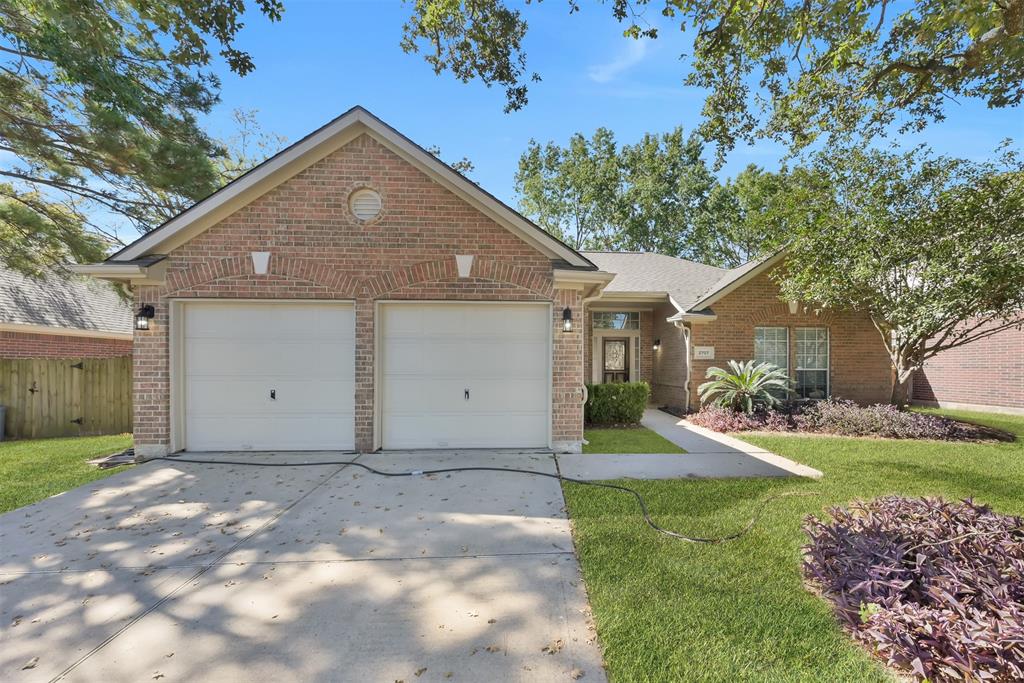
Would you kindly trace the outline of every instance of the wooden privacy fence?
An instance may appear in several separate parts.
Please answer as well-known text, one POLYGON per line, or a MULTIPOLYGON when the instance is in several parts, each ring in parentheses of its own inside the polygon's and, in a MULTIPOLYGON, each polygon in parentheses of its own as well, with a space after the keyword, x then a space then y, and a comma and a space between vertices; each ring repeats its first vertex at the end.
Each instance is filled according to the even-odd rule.
POLYGON ((129 433, 132 428, 132 358, 127 356, 112 358, 57 359, 0 359, 0 405, 6 406, 6 425, 5 434, 8 439, 129 433))

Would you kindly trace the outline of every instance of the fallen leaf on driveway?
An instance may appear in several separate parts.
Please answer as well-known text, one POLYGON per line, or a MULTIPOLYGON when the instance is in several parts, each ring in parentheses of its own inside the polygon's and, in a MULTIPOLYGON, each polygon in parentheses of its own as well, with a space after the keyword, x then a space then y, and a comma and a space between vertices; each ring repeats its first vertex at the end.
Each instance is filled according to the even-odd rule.
POLYGON ((574 668, 570 673, 570 675, 573 680, 577 680, 584 677, 585 673, 582 669, 574 668))
POLYGON ((487 652, 492 653, 500 652, 501 650, 500 646, 494 645, 490 645, 484 648, 487 652))
POLYGON ((35 668, 39 661, 39 657, 37 656, 30 659, 22 668, 22 670, 27 670, 35 668))
POLYGON ((554 655, 562 650, 564 646, 564 641, 561 639, 556 639, 542 649, 542 653, 543 652, 550 655, 554 655))
POLYGON ((414 672, 415 677, 420 677, 423 673, 427 671, 427 667, 422 667, 414 672))

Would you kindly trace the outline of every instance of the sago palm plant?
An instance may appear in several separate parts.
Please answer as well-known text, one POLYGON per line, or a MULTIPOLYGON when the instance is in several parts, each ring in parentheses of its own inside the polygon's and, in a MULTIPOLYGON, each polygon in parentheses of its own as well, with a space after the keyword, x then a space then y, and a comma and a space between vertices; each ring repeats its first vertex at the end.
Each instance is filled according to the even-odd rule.
POLYGON ((702 404, 710 402, 720 406, 743 412, 752 413, 756 407, 763 406, 770 409, 782 403, 780 395, 785 395, 789 388, 790 381, 784 370, 771 363, 751 361, 741 362, 730 360, 728 364, 728 370, 713 366, 707 370, 706 377, 712 380, 699 385, 698 390, 702 404))

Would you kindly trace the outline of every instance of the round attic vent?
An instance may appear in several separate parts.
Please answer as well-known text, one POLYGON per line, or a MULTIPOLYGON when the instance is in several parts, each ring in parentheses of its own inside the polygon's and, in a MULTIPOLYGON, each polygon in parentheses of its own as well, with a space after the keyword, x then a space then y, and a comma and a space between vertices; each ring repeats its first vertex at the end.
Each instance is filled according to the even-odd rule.
POLYGON ((350 208, 354 216, 358 219, 363 221, 367 221, 376 217, 380 214, 382 206, 382 200, 380 195, 376 191, 367 188, 363 188, 352 193, 349 199, 350 208))

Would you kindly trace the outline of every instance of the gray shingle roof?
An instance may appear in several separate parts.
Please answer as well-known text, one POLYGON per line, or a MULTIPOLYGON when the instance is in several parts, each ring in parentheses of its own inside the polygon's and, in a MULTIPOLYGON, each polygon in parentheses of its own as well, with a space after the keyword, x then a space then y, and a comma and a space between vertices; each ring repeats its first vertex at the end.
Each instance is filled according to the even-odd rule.
POLYGON ((132 310, 129 303, 122 298, 112 285, 91 278, 70 274, 48 273, 41 279, 32 278, 0 266, 0 323, 37 325, 70 329, 124 333, 132 333, 132 310))
POLYGON ((692 304, 695 309, 700 309, 709 304, 714 295, 742 278, 763 265, 767 265, 777 260, 784 253, 780 250, 772 254, 750 261, 739 267, 724 271, 724 275, 697 298, 692 304))
POLYGON ((615 273, 615 279, 605 288, 605 292, 667 292, 677 304, 686 310, 719 281, 732 271, 660 254, 628 252, 582 252, 603 271, 615 273))

